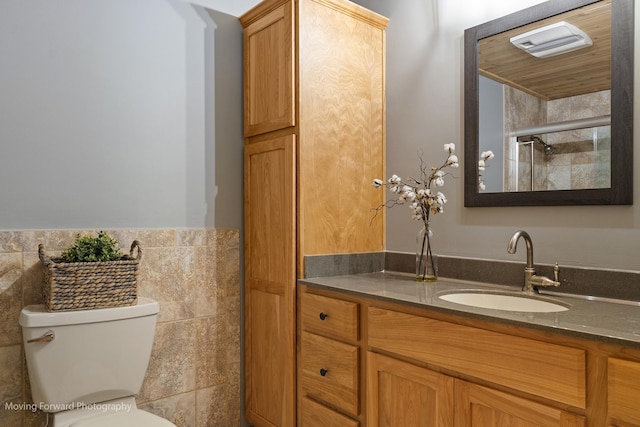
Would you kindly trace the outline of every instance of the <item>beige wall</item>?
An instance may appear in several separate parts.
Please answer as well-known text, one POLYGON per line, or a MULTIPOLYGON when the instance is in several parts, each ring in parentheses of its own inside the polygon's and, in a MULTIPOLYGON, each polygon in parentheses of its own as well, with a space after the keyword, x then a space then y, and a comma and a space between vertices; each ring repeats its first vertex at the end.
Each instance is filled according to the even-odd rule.
MULTIPOLYGON (((107 230, 126 249, 134 239, 140 240, 143 250, 138 281, 138 295, 154 298, 160 303, 160 309, 153 351, 143 387, 136 399, 139 407, 164 417, 182 427, 199 427, 240 424, 240 316, 239 231, 226 229, 179 229, 139 230, 107 230)), ((55 255, 72 243, 77 230, 30 230, 26 231, 0 231, 0 398, 0 426, 44 426, 44 414, 5 410, 5 402, 30 402, 30 394, 24 359, 21 332, 18 322, 19 312, 24 305, 41 302, 42 268, 37 253, 38 243, 44 243, 47 255, 55 255)))
MULTIPOLYGON (((406 0, 395 2, 384 0, 355 0, 360 4, 391 18, 387 34, 387 175, 415 175, 417 170, 416 152, 424 150, 424 158, 435 164, 444 160, 443 143, 454 142, 462 156, 464 123, 463 104, 463 33, 465 29, 540 2, 536 0, 513 2, 494 0, 462 0, 442 1, 406 0)), ((506 251, 507 241, 517 229, 528 230, 533 238, 536 263, 555 263, 564 265, 636 270, 640 269, 640 158, 640 150, 636 143, 635 158, 636 171, 634 180, 636 205, 632 206, 602 206, 464 208, 462 179, 448 179, 443 191, 448 199, 444 213, 433 218, 435 252, 446 255, 507 260, 523 263, 525 259, 523 251, 511 256, 506 251)), ((418 224, 411 220, 409 210, 399 206, 389 210, 387 218, 387 250, 413 252, 418 224)), ((640 8, 636 4, 635 13, 636 70, 640 70, 640 8)), ((636 78, 634 119, 636 140, 640 130, 640 83, 636 78)), ((460 177, 462 168, 454 172, 460 177)))

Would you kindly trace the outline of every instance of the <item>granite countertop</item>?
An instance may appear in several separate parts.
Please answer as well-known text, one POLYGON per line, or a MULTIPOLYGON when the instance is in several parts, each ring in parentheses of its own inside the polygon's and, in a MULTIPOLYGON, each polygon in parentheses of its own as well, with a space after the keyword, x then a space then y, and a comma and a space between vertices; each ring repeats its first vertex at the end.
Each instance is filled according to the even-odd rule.
POLYGON ((440 278, 435 282, 424 283, 414 281, 413 276, 400 273, 379 272, 360 274, 300 279, 299 283, 311 286, 333 290, 426 308, 435 311, 511 324, 522 325, 536 329, 545 330, 567 335, 626 346, 640 347, 640 302, 618 302, 595 300, 584 297, 567 296, 545 291, 544 296, 569 305, 569 310, 549 313, 519 312, 480 308, 448 302, 437 297, 443 293, 467 289, 482 290, 518 291, 517 288, 483 283, 440 278))

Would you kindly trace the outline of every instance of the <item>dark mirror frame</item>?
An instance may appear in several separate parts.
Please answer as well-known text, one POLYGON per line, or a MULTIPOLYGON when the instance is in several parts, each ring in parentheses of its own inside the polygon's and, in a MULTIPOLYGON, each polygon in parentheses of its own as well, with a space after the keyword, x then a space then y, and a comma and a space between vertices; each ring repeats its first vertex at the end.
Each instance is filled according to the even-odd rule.
POLYGON ((570 205, 633 205, 633 81, 634 35, 633 0, 613 0, 611 4, 612 11, 611 86, 611 188, 598 189, 488 193, 479 192, 478 162, 479 158, 479 99, 478 40, 596 2, 601 0, 551 0, 465 30, 464 49, 464 142, 465 146, 464 185, 464 206, 469 207, 570 205))

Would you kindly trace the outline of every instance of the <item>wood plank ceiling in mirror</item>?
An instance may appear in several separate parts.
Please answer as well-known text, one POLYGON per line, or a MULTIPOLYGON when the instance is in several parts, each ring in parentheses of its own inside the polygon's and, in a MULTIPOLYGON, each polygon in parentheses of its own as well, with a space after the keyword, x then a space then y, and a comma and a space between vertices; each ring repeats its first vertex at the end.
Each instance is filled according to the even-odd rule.
POLYGON ((497 81, 511 86, 544 100, 550 100, 607 90, 611 88, 611 69, 610 65, 611 51, 611 0, 605 0, 486 38, 479 41, 479 66, 480 74, 497 81), (564 54, 545 58, 537 58, 517 48, 510 43, 511 37, 560 21, 565 21, 576 26, 588 34, 593 41, 593 46, 564 54))

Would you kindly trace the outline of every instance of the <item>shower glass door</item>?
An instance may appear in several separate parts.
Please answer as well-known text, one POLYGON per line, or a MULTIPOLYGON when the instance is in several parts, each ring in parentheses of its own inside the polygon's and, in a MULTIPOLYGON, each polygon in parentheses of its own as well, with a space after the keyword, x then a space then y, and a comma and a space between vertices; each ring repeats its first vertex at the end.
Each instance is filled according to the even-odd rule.
POLYGON ((511 159, 517 160, 506 163, 508 172, 505 176, 505 191, 537 191, 568 190, 598 188, 609 188, 611 184, 611 148, 610 125, 589 128, 510 138, 511 159))

